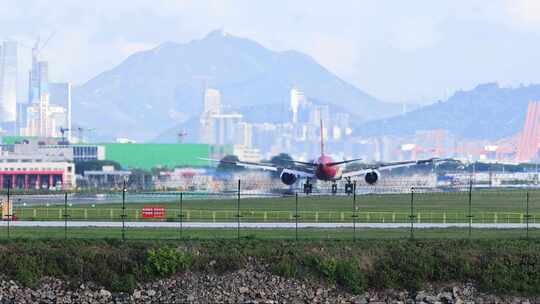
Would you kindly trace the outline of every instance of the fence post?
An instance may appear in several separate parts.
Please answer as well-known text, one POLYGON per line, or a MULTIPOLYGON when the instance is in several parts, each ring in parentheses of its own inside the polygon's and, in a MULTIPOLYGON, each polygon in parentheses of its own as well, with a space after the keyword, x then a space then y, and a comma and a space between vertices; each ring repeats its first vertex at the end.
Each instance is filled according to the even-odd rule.
POLYGON ((295 196, 295 230, 295 238, 297 242, 298 240, 298 216, 299 218, 298 211, 298 194, 296 191, 295 196))
POLYGON ((472 210, 472 191, 473 183, 472 178, 470 179, 469 188, 468 200, 469 206, 469 212, 468 216, 469 222, 469 229, 468 231, 469 239, 472 235, 472 217, 473 219, 472 210))
POLYGON ((68 212, 67 208, 68 204, 68 196, 67 191, 64 196, 64 219, 65 223, 64 228, 64 234, 65 238, 63 239, 67 240, 68 221, 68 212))
POLYGON ((180 193, 179 208, 180 212, 178 216, 179 222, 179 239, 182 239, 183 237, 183 192, 180 193))
POLYGON ((240 197, 241 185, 241 181, 239 178, 238 182, 237 197, 237 240, 240 240, 240 216, 241 218, 240 211, 240 197))
POLYGON ((353 222, 353 241, 356 241, 356 222, 358 215, 357 216, 356 198, 356 179, 353 183, 353 216, 352 214, 353 222))
MULTIPOLYGON (((11 211, 13 206, 10 207, 12 208, 7 208, 8 209, 7 220, 7 237, 9 240, 10 236, 10 223, 12 215, 12 213, 11 211)), ((11 179, 9 183, 8 182, 7 193, 7 201, 8 207, 10 206, 10 191, 11 179)))
POLYGON ((526 194, 526 229, 526 236, 527 242, 529 239, 529 221, 530 217, 529 210, 529 191, 527 191, 526 194))
POLYGON ((125 178, 123 182, 122 197, 122 216, 121 214, 122 222, 122 241, 125 241, 125 216, 126 218, 125 211, 125 198, 127 189, 126 188, 126 183, 125 178))
POLYGON ((411 187, 411 191, 410 210, 410 217, 409 215, 410 221, 410 239, 413 239, 414 237, 414 217, 415 219, 414 210, 414 192, 415 188, 413 187, 411 187))

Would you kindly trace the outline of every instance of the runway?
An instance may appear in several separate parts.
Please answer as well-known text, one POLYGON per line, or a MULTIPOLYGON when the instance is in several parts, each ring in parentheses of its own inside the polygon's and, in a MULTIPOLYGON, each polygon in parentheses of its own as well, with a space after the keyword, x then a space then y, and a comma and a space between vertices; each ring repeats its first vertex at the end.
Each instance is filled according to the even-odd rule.
MULTIPOLYGON (((4 227, 9 224, 12 227, 27 227, 46 228, 65 227, 65 221, 0 221, 0 227, 4 227)), ((238 223, 234 222, 183 222, 181 227, 191 229, 232 229, 238 227, 238 223)), ((66 226, 74 228, 118 228, 122 227, 122 221, 109 222, 105 221, 68 221, 66 226)), ((297 225, 293 222, 277 222, 271 223, 245 222, 241 222, 239 227, 249 229, 294 229, 297 225)), ((142 222, 126 221, 124 227, 131 228, 180 228, 180 222, 142 222)), ((411 223, 356 223, 355 227, 358 229, 396 229, 411 228, 411 223)), ((353 228, 353 223, 298 223, 298 228, 305 229, 334 229, 353 228)), ((414 223, 414 229, 433 229, 456 228, 469 228, 469 223, 414 223)), ((527 226, 524 224, 507 224, 503 223, 493 224, 482 224, 474 223, 471 228, 480 229, 522 229, 527 226)), ((540 228, 540 224, 529 224, 529 228, 540 228)))

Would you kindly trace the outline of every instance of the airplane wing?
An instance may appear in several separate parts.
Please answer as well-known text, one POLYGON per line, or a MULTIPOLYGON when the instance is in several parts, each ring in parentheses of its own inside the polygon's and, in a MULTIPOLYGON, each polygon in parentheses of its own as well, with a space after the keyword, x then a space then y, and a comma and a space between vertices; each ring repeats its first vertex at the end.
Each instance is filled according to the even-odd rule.
POLYGON ((274 164, 264 163, 258 163, 239 161, 225 161, 216 159, 202 158, 198 158, 201 160, 205 160, 219 163, 221 162, 235 165, 241 167, 249 169, 257 169, 265 171, 270 171, 279 172, 281 169, 281 174, 286 173, 292 174, 298 177, 308 178, 312 178, 316 175, 313 171, 309 170, 302 170, 287 168, 276 166, 274 164))
POLYGON ((342 161, 329 163, 326 165, 330 166, 334 166, 341 165, 349 163, 356 162, 362 160, 359 158, 357 159, 346 160, 342 161))
POLYGON ((373 171, 373 170, 382 171, 390 170, 403 167, 407 167, 416 165, 425 164, 435 163, 441 161, 446 161, 438 158, 432 158, 428 159, 413 161, 406 161, 398 162, 382 163, 371 166, 369 168, 348 172, 342 173, 342 177, 346 178, 350 177, 361 176, 373 171))
POLYGON ((280 158, 280 160, 293 164, 297 164, 307 166, 311 166, 313 167, 317 165, 312 162, 307 162, 292 160, 280 158))
POLYGON ((224 163, 233 164, 237 166, 246 168, 255 169, 261 169, 265 171, 277 171, 280 169, 272 164, 258 163, 257 163, 238 161, 227 161, 215 159, 203 158, 199 158, 200 160, 213 161, 211 162, 224 163))

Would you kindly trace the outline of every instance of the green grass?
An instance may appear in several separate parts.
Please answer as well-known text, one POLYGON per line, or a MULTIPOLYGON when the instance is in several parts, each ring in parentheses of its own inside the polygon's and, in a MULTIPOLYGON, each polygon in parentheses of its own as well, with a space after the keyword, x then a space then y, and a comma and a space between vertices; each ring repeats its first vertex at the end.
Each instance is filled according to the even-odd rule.
POLYGON ((248 236, 240 241, 226 240, 129 240, 123 243, 117 239, 71 239, 67 241, 49 240, 0 240, 0 267, 5 278, 12 279, 28 287, 36 287, 44 276, 65 279, 69 285, 78 286, 82 283, 93 282, 110 290, 132 292, 138 283, 150 282, 179 273, 220 274, 258 265, 279 276, 297 278, 315 283, 325 282, 358 295, 368 289, 389 289, 406 290, 413 294, 425 287, 453 282, 459 283, 472 282, 481 292, 525 295, 540 295, 540 238, 529 240, 495 240, 487 239, 461 240, 439 239, 435 237, 424 241, 420 239, 410 240, 399 239, 385 240, 360 239, 355 242, 348 240, 304 240, 299 241, 283 240, 259 240, 248 236))
MULTIPOLYGON (((411 194, 379 194, 375 195, 357 195, 355 204, 352 197, 340 196, 300 196, 298 203, 299 222, 351 222, 356 205, 357 222, 400 223, 409 222, 411 198, 411 194)), ((474 223, 524 223, 526 211, 526 192, 522 190, 493 191, 483 190, 473 192, 471 208, 474 223)), ((415 193, 413 213, 416 222, 447 223, 468 223, 469 207, 468 192, 454 192, 452 193, 415 193)), ((296 213, 295 197, 290 196, 277 198, 241 198, 240 209, 243 221, 274 222, 292 222, 296 213)), ((187 195, 182 205, 182 213, 185 221, 235 221, 238 207, 236 199, 190 199, 187 195)), ((120 202, 110 204, 86 204, 70 206, 67 212, 72 220, 121 220, 122 211, 120 202)), ((62 220, 64 214, 63 201, 50 201, 51 206, 21 207, 23 196, 14 209, 18 219, 49 220, 62 220)), ((128 193, 125 213, 128 220, 140 220, 140 209, 144 206, 160 206, 166 208, 167 220, 176 222, 180 214, 180 202, 146 203, 130 203, 128 193)), ((540 191, 530 191, 529 209, 531 223, 540 222, 540 191)))
MULTIPOLYGON (((240 238, 245 239, 278 240, 295 240, 297 234, 299 240, 351 240, 406 239, 410 238, 410 229, 356 229, 355 233, 352 229, 311 229, 299 229, 297 233, 294 229, 240 229, 240 238)), ((125 228, 125 240, 201 240, 224 239, 236 240, 238 235, 237 229, 202 229, 144 228, 125 228)), ((64 239, 66 235, 64 228, 48 228, 10 227, 9 238, 14 239, 64 239)), ((67 233, 67 239, 122 239, 122 230, 118 228, 68 228, 67 233)), ((469 239, 468 228, 446 228, 444 229, 415 229, 413 237, 419 239, 469 239)), ((470 238, 475 239, 523 239, 526 235, 525 229, 473 229, 470 238)), ((540 239, 540 229, 530 229, 529 234, 530 239, 540 239)), ((0 239, 7 239, 9 234, 6 227, 0 230, 0 239)))

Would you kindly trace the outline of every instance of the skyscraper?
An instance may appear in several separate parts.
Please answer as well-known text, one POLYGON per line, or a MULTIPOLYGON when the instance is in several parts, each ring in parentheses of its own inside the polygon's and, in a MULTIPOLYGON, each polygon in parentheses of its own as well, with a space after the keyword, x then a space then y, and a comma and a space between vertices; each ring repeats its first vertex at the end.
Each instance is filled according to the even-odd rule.
POLYGON ((294 123, 298 123, 299 121, 298 113, 299 111, 299 107, 304 106, 307 102, 303 92, 300 91, 295 88, 292 88, 290 92, 290 109, 292 113, 292 122, 294 123))
POLYGON ((29 75, 29 101, 27 105, 20 108, 26 108, 26 115, 19 115, 19 119, 24 119, 24 121, 19 123, 22 126, 20 130, 20 135, 25 136, 50 137, 58 137, 62 136, 60 128, 69 128, 71 123, 71 88, 70 84, 57 84, 52 86, 54 89, 53 96, 51 96, 48 74, 48 62, 38 60, 38 46, 33 48, 32 68, 29 75), (63 105, 51 104, 51 97, 57 102, 63 105))
POLYGON ((0 47, 0 123, 3 130, 9 133, 14 133, 15 129, 17 101, 17 84, 18 62, 18 47, 16 41, 4 41, 0 47))
MULTIPOLYGON (((70 142, 72 134, 71 125, 71 111, 72 107, 71 100, 71 83, 49 83, 50 103, 63 108, 67 111, 63 121, 61 120, 56 123, 63 128, 68 129, 66 135, 66 139, 70 142)), ((58 119, 62 119, 62 117, 58 117, 58 119)))
POLYGON ((201 115, 200 120, 199 139, 201 143, 211 144, 215 142, 214 129, 212 116, 221 114, 221 96, 219 90, 207 88, 205 91, 203 103, 203 111, 201 115))
POLYGON ((204 99, 204 112, 208 114, 214 115, 215 114, 220 114, 221 110, 221 98, 220 91, 215 89, 206 89, 204 99))

